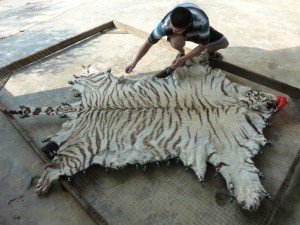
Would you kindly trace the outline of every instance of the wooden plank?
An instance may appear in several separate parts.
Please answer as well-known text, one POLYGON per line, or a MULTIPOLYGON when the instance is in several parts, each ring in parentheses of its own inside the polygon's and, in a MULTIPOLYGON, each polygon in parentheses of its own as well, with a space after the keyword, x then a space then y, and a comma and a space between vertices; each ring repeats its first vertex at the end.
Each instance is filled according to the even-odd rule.
POLYGON ((221 61, 211 58, 210 57, 209 62, 211 67, 219 68, 223 70, 238 76, 270 88, 280 92, 288 94, 291 98, 300 99, 300 89, 297 88, 277 80, 270 78, 258 73, 245 69, 225 61, 221 61))
POLYGON ((287 174, 277 193, 273 202, 272 206, 266 215, 263 222, 263 225, 270 225, 278 207, 291 181, 297 165, 298 165, 300 158, 300 150, 298 150, 298 152, 287 174))

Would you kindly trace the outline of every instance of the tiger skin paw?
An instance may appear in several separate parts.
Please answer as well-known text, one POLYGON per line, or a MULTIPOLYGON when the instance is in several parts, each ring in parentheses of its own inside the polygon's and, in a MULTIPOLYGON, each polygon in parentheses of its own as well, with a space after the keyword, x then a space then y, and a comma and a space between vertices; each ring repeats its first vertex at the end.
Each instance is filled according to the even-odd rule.
POLYGON ((236 198, 237 202, 241 207, 243 209, 252 211, 256 211, 260 204, 266 193, 266 192, 260 181, 259 177, 254 174, 253 175, 248 173, 242 172, 240 177, 238 179, 240 180, 235 180, 234 197, 236 198))
POLYGON ((39 180, 37 185, 36 188, 36 193, 40 196, 45 194, 49 191, 50 187, 50 186, 53 181, 58 179, 60 175, 59 169, 55 169, 47 168, 45 172, 43 174, 39 180))
POLYGON ((265 192, 263 188, 261 188, 257 187, 258 188, 248 188, 243 192, 239 192, 241 193, 236 196, 237 200, 237 203, 242 207, 240 208, 247 210, 251 210, 256 211, 259 206, 261 201, 264 197, 266 192, 265 192))
POLYGON ((233 168, 233 166, 225 166, 220 169, 220 172, 223 176, 226 181, 228 190, 229 190, 231 197, 236 199, 238 204, 245 210, 256 210, 259 206, 262 200, 266 194, 266 192, 260 181, 259 173, 257 173, 255 167, 244 166, 244 168, 233 168))

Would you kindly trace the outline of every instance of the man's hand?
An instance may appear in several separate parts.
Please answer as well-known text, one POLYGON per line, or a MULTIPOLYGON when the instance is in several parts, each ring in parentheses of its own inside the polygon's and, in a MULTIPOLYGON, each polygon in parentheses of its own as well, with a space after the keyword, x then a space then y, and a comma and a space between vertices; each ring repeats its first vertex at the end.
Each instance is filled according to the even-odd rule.
POLYGON ((135 64, 134 62, 130 64, 125 68, 125 72, 127 73, 131 73, 135 67, 136 66, 136 62, 135 64))
POLYGON ((180 58, 176 58, 173 62, 171 66, 172 69, 175 69, 183 65, 185 62, 186 61, 184 57, 178 57, 180 58))

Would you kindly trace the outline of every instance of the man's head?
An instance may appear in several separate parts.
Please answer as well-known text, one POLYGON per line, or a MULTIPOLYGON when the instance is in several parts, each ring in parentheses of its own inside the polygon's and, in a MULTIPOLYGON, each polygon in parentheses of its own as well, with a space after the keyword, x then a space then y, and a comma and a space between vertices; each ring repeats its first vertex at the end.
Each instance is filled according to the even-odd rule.
POLYGON ((171 21, 171 29, 172 29, 174 33, 182 34, 192 23, 192 13, 187 9, 183 7, 176 7, 171 13, 170 17, 171 21))

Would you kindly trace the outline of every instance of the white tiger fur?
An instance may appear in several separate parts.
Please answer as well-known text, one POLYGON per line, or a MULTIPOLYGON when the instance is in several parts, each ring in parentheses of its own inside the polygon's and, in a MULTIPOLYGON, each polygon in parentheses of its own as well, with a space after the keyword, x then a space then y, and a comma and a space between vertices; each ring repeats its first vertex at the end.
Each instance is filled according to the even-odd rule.
POLYGON ((89 67, 86 73, 75 80, 73 87, 82 94, 82 99, 78 103, 54 108, 48 107, 38 109, 27 107, 22 108, 24 115, 43 114, 66 114, 71 119, 63 124, 61 131, 49 138, 59 145, 58 155, 53 159, 52 163, 46 166, 46 170, 40 179, 37 186, 37 194, 45 194, 49 189, 51 182, 63 175, 71 176, 79 171, 84 170, 92 164, 99 164, 105 167, 119 168, 129 164, 155 162, 179 156, 183 164, 193 169, 203 183, 206 170, 206 162, 211 163, 224 177, 231 195, 235 197, 243 209, 253 210, 258 207, 262 198, 267 194, 260 181, 259 177, 260 173, 251 159, 260 152, 260 147, 268 143, 261 131, 266 125, 266 119, 272 115, 272 107, 278 103, 274 95, 254 91, 249 87, 243 86, 227 80, 221 70, 210 68, 207 64, 207 55, 203 54, 186 63, 186 65, 175 70, 172 76, 162 79, 152 77, 139 80, 115 77, 109 71, 102 73, 89 67))

